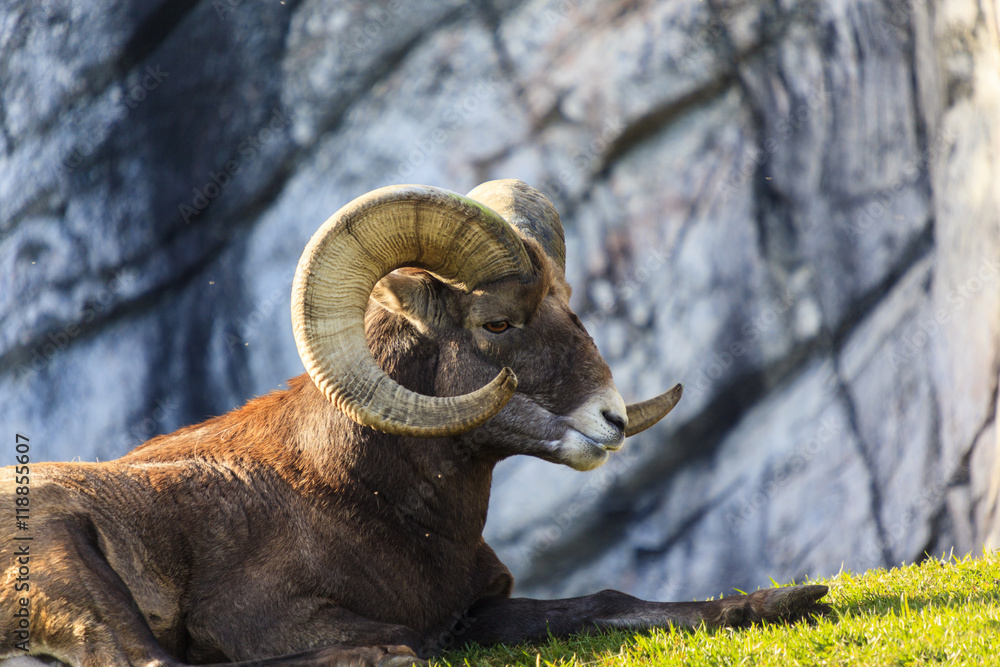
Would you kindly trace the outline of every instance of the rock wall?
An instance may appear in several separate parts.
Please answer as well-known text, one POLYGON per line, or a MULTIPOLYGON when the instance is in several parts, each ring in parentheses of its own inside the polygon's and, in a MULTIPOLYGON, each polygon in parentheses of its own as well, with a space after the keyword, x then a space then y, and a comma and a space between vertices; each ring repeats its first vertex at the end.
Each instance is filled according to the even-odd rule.
POLYGON ((228 0, 139 3, 11 0, 0 11, 0 419, 9 431, 29 434, 37 458, 102 460, 120 455, 146 438, 230 409, 300 373, 287 314, 292 270, 311 231, 349 199, 381 185, 414 181, 464 191, 489 178, 518 177, 547 192, 564 216, 575 307, 609 361, 627 401, 646 397, 682 380, 686 395, 670 418, 638 437, 602 470, 585 475, 526 458, 504 462, 497 471, 487 537, 515 573, 521 594, 562 595, 613 587, 653 599, 702 597, 782 580, 892 564, 953 548, 960 553, 1000 540, 1000 456, 995 417, 1000 363, 1000 30, 996 3, 968 0, 552 1, 256 3, 228 0))

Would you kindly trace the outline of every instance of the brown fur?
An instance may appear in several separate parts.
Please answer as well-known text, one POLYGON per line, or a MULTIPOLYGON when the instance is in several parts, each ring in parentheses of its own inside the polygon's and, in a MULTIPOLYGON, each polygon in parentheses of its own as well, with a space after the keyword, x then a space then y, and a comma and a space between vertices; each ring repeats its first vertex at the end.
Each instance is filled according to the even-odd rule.
MULTIPOLYGON (((260 665, 410 664, 416 651, 427 654, 467 639, 512 641, 615 624, 724 622, 720 608, 683 606, 672 615, 643 606, 643 622, 620 594, 595 596, 573 606, 509 599, 513 578, 482 538, 493 467, 503 457, 523 453, 559 460, 543 443, 558 435, 559 420, 610 379, 610 372, 568 304, 569 287, 533 242, 527 243, 537 274, 527 285, 508 280, 464 295, 417 271, 397 272, 376 289, 366 322, 370 347, 381 366, 400 384, 425 394, 454 395, 481 387, 505 365, 514 369, 520 381, 518 393, 496 418, 464 436, 425 440, 392 436, 361 427, 334 409, 304 374, 288 382, 288 388, 254 400, 228 414, 154 438, 118 460, 104 463, 53 463, 30 465, 30 568, 30 591, 14 592, 18 570, 12 521, 4 521, 0 537, 0 565, 5 573, 0 594, 0 656, 17 655, 14 610, 22 594, 30 600, 30 650, 74 664, 94 667, 247 661, 260 665), (481 325, 498 318, 519 325, 500 337, 484 331, 481 325)), ((14 469, 6 468, 0 489, 0 505, 14 507, 14 469)))

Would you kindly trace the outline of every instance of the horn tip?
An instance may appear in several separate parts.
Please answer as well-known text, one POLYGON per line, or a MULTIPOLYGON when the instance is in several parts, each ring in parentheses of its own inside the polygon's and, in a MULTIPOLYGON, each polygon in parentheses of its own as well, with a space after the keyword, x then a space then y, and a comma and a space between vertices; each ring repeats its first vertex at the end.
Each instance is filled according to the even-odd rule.
POLYGON ((502 392, 507 395, 508 400, 516 391, 518 384, 518 378, 512 369, 508 367, 504 367, 500 372, 495 380, 498 387, 502 392))

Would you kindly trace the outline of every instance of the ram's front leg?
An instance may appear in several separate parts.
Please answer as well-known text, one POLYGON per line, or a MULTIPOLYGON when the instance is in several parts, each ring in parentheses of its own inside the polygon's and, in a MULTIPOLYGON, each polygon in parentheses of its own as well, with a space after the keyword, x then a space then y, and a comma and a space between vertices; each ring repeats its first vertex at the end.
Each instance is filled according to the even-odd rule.
POLYGON ((159 644, 123 580, 110 565, 98 545, 97 531, 87 518, 47 519, 41 511, 32 523, 31 541, 15 541, 9 537, 0 546, 0 565, 9 568, 2 574, 10 584, 0 590, 0 659, 28 654, 52 656, 75 667, 179 667, 180 663, 159 644), (22 624, 11 610, 23 608, 30 613, 22 624), (16 576, 27 582, 28 586, 15 593, 16 576), (14 632, 15 626, 26 634, 14 632))
POLYGON ((665 603, 644 601, 617 591, 608 590, 589 596, 559 600, 536 600, 521 598, 492 598, 481 600, 469 610, 468 631, 462 634, 461 639, 482 644, 511 643, 541 639, 549 635, 562 636, 604 628, 626 628, 638 630, 669 626, 696 627, 703 624, 709 627, 746 627, 759 622, 796 621, 812 616, 825 615, 831 611, 830 606, 819 601, 829 592, 826 586, 812 585, 760 590, 748 595, 736 595, 713 601, 665 603))

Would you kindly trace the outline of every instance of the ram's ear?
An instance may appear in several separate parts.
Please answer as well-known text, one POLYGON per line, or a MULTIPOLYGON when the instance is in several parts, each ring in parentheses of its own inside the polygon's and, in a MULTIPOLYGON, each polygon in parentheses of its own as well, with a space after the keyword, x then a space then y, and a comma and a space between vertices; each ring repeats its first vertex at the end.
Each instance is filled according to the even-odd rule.
POLYGON ((446 324, 447 309, 444 303, 449 288, 441 282, 426 272, 418 269, 404 268, 392 272, 381 279, 376 285, 370 298, 387 310, 400 315, 409 321, 423 334, 446 324))

